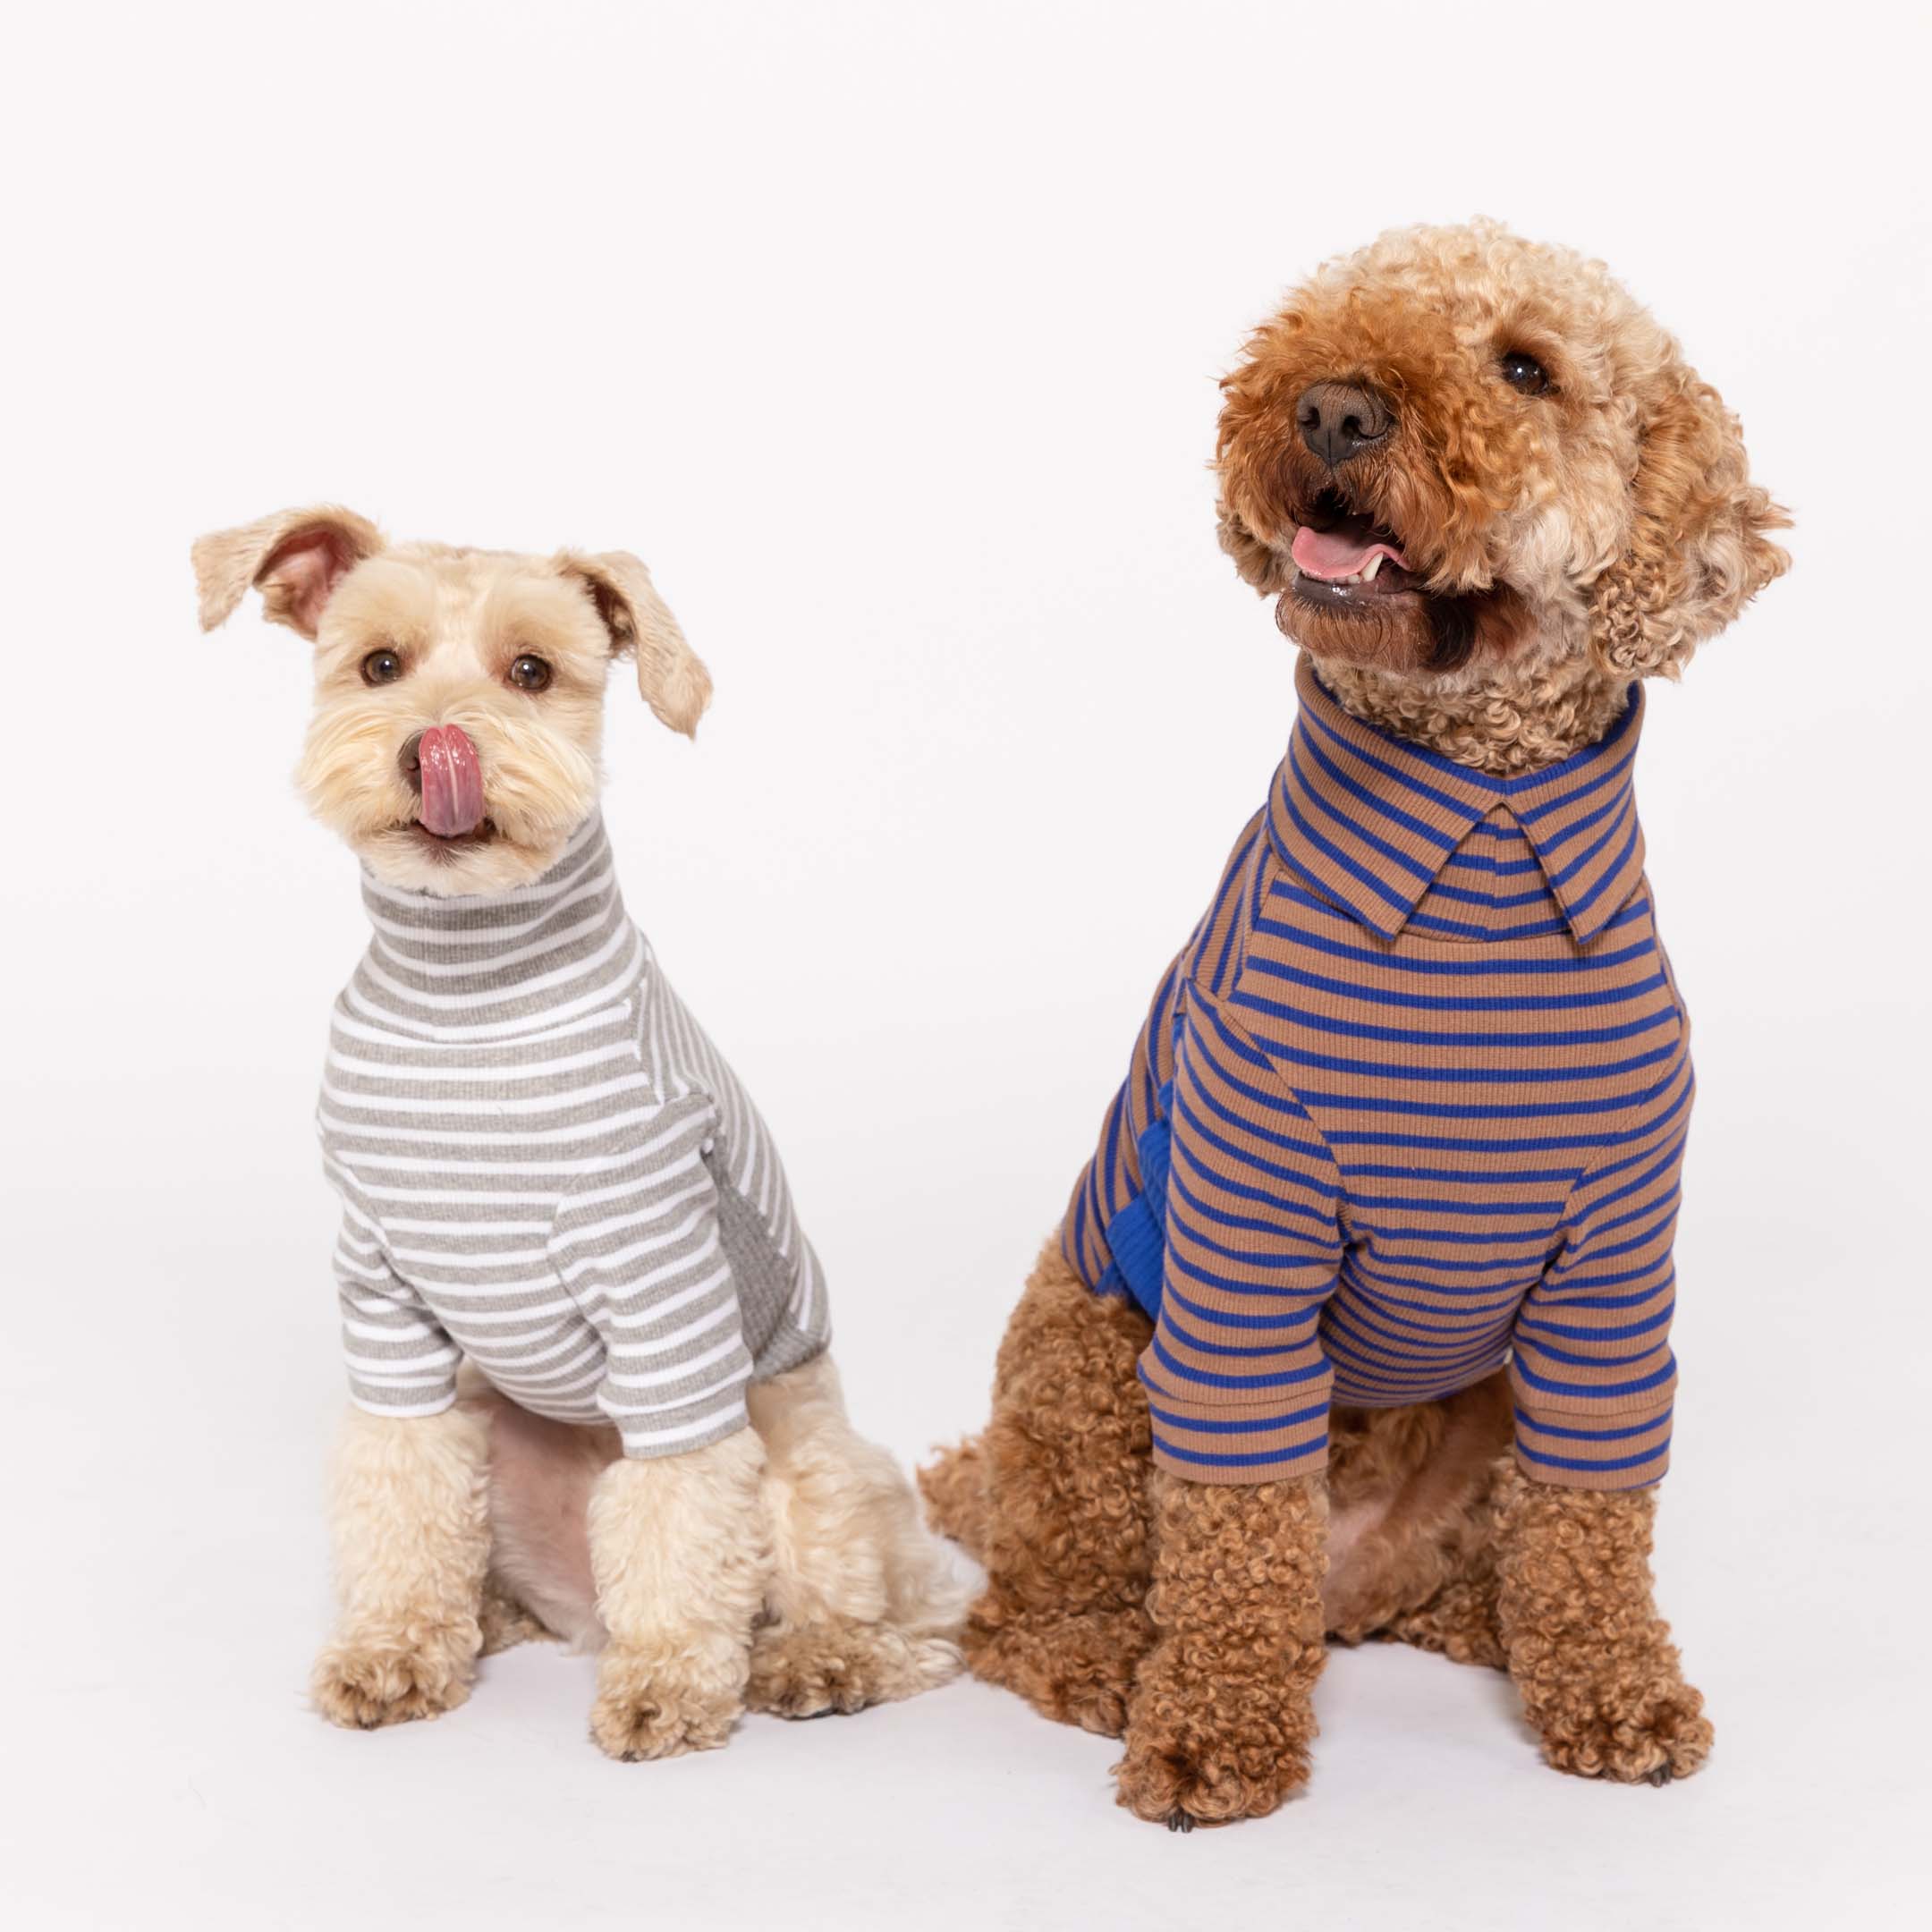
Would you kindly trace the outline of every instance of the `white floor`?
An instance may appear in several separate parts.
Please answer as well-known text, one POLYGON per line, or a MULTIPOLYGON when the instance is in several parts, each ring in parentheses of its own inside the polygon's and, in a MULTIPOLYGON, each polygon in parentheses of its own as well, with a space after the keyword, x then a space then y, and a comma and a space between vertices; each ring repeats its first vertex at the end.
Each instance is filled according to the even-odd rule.
MULTIPOLYGON (((1701 1777, 1665 1791, 1595 1787, 1542 1767, 1504 1679, 1393 1647, 1336 1654, 1318 1691, 1324 1734, 1310 1792, 1269 1821, 1182 1838, 1134 1821, 1110 1802, 1111 1742, 1045 1723, 1008 1696, 964 1682, 910 1705, 801 1724, 750 1719, 726 1751, 653 1767, 608 1764, 586 1738, 591 1664, 533 1646, 487 1662, 470 1704, 439 1721, 369 1736, 335 1732, 305 1709, 301 1686, 326 1611, 316 1473, 337 1398, 326 1302, 278 1286, 329 1216, 303 1170, 243 1192, 236 1235, 216 1255, 156 1192, 137 1189, 93 1231, 104 1269, 151 1283, 92 1359, 111 1429, 74 1430, 49 1322, 12 1360, 13 1578, 0 1830, 12 1924, 30 1928, 545 1926, 1136 1928, 1267 1922, 1459 1928, 1809 1927, 1923 1903, 1909 1874, 1926 1810, 1921 1610, 1911 1590, 1923 1526, 1878 1488, 1838 1502, 1830 1469, 1754 1428, 1746 1363, 1713 1348, 1687 1418, 1664 1515, 1664 1595, 1720 1728, 1719 1751, 1701 1777), (191 1364, 239 1327, 254 1339, 196 1381, 191 1364)), ((939 1355, 930 1381, 888 1372, 917 1312, 846 1300, 856 1411, 905 1454, 973 1416, 1013 1270, 970 1253, 952 1265, 997 1284, 926 1331, 939 1355)), ((1792 1230, 1704 1224, 1692 1244, 1732 1242, 1740 1275, 1772 1278, 1792 1230)), ((32 1239, 84 1227, 79 1198, 41 1195, 32 1239)))

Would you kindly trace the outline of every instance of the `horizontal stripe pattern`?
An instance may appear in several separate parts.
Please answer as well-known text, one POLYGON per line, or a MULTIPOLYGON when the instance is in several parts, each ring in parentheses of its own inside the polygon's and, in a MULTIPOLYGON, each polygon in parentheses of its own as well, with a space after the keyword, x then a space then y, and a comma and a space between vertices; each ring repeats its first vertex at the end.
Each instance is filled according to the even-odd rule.
POLYGON ((1666 1466, 1676 1368, 1668 1343, 1678 1191, 1692 1089, 1685 1024, 1655 930, 1631 775, 1642 721, 1640 691, 1605 740, 1543 773, 1494 780, 1381 733, 1343 712, 1303 660, 1297 675, 1301 711, 1266 808, 1243 829, 1201 924, 1162 981, 1063 1224, 1067 1258, 1097 1290, 1135 1292, 1158 1317, 1142 1367, 1157 1461, 1196 1479, 1254 1482, 1322 1467, 1330 1402, 1382 1407, 1439 1398, 1506 1368, 1516 1402, 1519 1458, 1533 1477, 1573 1487, 1624 1487, 1655 1482, 1666 1466), (1147 1245, 1158 1246, 1151 1294, 1138 1282, 1147 1245), (1162 1199, 1140 1200, 1148 1165, 1162 1199))
POLYGON ((601 820, 593 816, 542 880, 507 894, 449 900, 363 882, 374 938, 336 1007, 318 1114, 326 1168, 344 1203, 335 1261, 352 1397, 370 1411, 407 1417, 436 1412, 454 1400, 456 1366, 465 1355, 506 1395, 537 1413, 575 1423, 614 1422, 630 1454, 668 1454, 717 1440, 745 1425, 744 1385, 810 1359, 826 1346, 828 1320, 817 1261, 798 1224, 772 1140, 741 1086, 665 980, 623 907, 601 820))

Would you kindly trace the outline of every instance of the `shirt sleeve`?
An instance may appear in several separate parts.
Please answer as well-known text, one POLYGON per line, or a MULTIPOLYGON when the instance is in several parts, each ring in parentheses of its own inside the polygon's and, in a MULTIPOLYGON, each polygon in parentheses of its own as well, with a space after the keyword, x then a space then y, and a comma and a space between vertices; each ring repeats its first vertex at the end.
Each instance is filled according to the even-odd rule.
POLYGON ((626 1455, 646 1458, 683 1453, 724 1438, 748 1425, 744 1392, 753 1367, 741 1331, 738 1297, 721 1233, 718 1196, 707 1160, 718 1129, 710 1098, 696 1094, 667 1103, 644 1125, 637 1151, 617 1170, 604 1169, 565 1199, 549 1242, 558 1273, 604 1341, 608 1364, 597 1402, 620 1430, 626 1455))
POLYGON ((1674 1246, 1688 1115, 1687 1101, 1659 1123, 1597 1161, 1573 1190, 1561 1249, 1517 1316, 1509 1374, 1515 1404, 1516 1455, 1526 1474, 1554 1485, 1597 1489, 1640 1488, 1658 1481, 1667 1469, 1677 1368, 1668 1338, 1675 1296, 1674 1246))
POLYGON ((1160 982, 1136 1043, 1127 1077, 1106 1112, 1097 1152, 1080 1175, 1063 1221, 1062 1250, 1068 1263, 1089 1285, 1113 1292, 1122 1284, 1107 1234, 1122 1210, 1140 1193, 1144 1182, 1138 1152, 1141 1137, 1161 1120, 1159 1095, 1172 1077, 1173 1021, 1182 978, 1182 961, 1177 956, 1160 982))
POLYGON ((454 1401, 460 1352, 414 1291, 394 1273, 375 1221, 346 1197, 333 1263, 339 1288, 344 1357, 352 1402, 371 1413, 400 1418, 428 1416, 447 1410, 454 1401))
POLYGON ((1339 1173, 1319 1131, 1264 1053, 1197 987, 1189 987, 1174 1058, 1160 1311, 1140 1370, 1149 1404, 1155 1461, 1177 1475, 1199 1481, 1238 1485, 1304 1476, 1326 1467, 1332 1369, 1318 1338, 1321 1309, 1335 1287, 1342 1253, 1339 1173))

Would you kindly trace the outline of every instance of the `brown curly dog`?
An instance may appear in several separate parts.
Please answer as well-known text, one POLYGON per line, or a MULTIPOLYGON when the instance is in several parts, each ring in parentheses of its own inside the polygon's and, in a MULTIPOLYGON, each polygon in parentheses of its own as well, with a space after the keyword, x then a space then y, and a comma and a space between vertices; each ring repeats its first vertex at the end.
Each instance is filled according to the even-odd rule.
MULTIPOLYGON (((1457 960, 1455 919, 1349 923, 1350 893, 1376 894, 1380 862, 1297 875, 1291 826, 1285 849, 1254 835, 1164 987, 1118 1108, 1131 1113, 1110 1183, 1106 1140, 1028 1284, 999 1352, 989 1427, 922 1474, 931 1516, 987 1568, 966 1639, 972 1668, 1055 1718, 1124 1739, 1119 1801, 1176 1829, 1268 1814, 1307 1780, 1324 1640, 1394 1639, 1511 1672, 1551 1764, 1581 1775, 1663 1783, 1702 1764, 1713 1735, 1651 1598, 1652 1485, 1668 1451, 1670 1246, 1682 1123, 1638 1148, 1663 1206, 1634 1239, 1588 1246, 1575 1181, 1546 1239, 1469 1224, 1423 1251, 1430 1266, 1480 1269, 1529 1239, 1530 1280, 1426 1399, 1405 1399, 1401 1349, 1375 1356, 1376 1311, 1401 1306, 1417 1335, 1453 1299, 1437 1292, 1377 1303, 1389 1242, 1353 1174, 1411 1170, 1352 1167, 1292 1063, 1242 1030, 1240 978, 1205 990, 1206 953, 1241 954, 1273 892, 1295 900, 1304 932, 1346 936, 1353 958, 1457 960), (1332 1248, 1299 1236, 1199 1243, 1185 1218, 1224 1176, 1182 1165, 1186 1106, 1217 1106, 1223 1139, 1259 1131, 1238 1081, 1219 1089, 1166 1039, 1183 997, 1190 1026, 1205 1022, 1315 1146, 1304 1193, 1333 1218, 1332 1248), (1173 1109, 1175 1147, 1156 1298, 1123 1292, 1124 1233, 1082 1209, 1148 1186, 1131 1137, 1173 1109), (1263 1378, 1199 1372, 1245 1356, 1335 1396, 1294 1413, 1181 1404, 1189 1379, 1245 1386, 1263 1378), (1636 1248, 1642 1318, 1630 1293, 1556 1301, 1564 1241, 1592 1258, 1636 1248), (1246 1303, 1201 1292, 1213 1268, 1173 1272, 1204 1255, 1224 1268, 1307 1266, 1303 1301, 1246 1303), (1220 1345, 1214 1323, 1306 1320, 1303 1347, 1220 1345), (1614 1380, 1646 1348, 1664 1365, 1640 1380, 1614 1380), (1224 1310, 1276 1304, 1311 1312, 1275 1318, 1224 1310)), ((1750 479, 1737 423, 1667 335, 1597 264, 1487 225, 1396 233, 1318 273, 1253 339, 1224 388, 1217 453, 1221 543, 1304 652, 1302 711, 1326 706, 1338 764, 1374 745, 1409 747, 1451 792, 1462 770, 1507 801, 1597 759, 1640 715, 1634 681, 1680 668, 1788 563, 1766 535, 1789 520, 1750 479)), ((1655 1042, 1690 1105, 1682 1009, 1651 931, 1632 804, 1624 864, 1596 919, 1623 906, 1601 938, 1574 882, 1536 841, 1533 810, 1491 812, 1448 863, 1530 874, 1556 935, 1519 944, 1580 973, 1640 952, 1656 965, 1625 1030, 1655 1042), (1484 858, 1528 838, 1535 860, 1484 858)))

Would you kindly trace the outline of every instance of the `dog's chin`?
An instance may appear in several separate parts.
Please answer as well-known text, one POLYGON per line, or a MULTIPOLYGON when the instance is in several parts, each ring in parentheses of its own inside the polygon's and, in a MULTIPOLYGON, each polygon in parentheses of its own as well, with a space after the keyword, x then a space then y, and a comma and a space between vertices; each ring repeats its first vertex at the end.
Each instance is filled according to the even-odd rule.
POLYGON ((1284 635, 1318 658, 1406 674, 1422 674, 1434 668, 1441 654, 1424 593, 1414 589, 1377 589, 1321 580, 1297 572, 1289 589, 1277 598, 1275 621, 1284 635))
POLYGON ((450 897, 499 894, 535 881, 554 865, 569 840, 567 832, 545 838, 510 835, 496 820, 487 818, 474 831, 449 838, 432 833, 419 823, 393 824, 371 832, 350 835, 349 843, 377 881, 394 887, 450 897))

